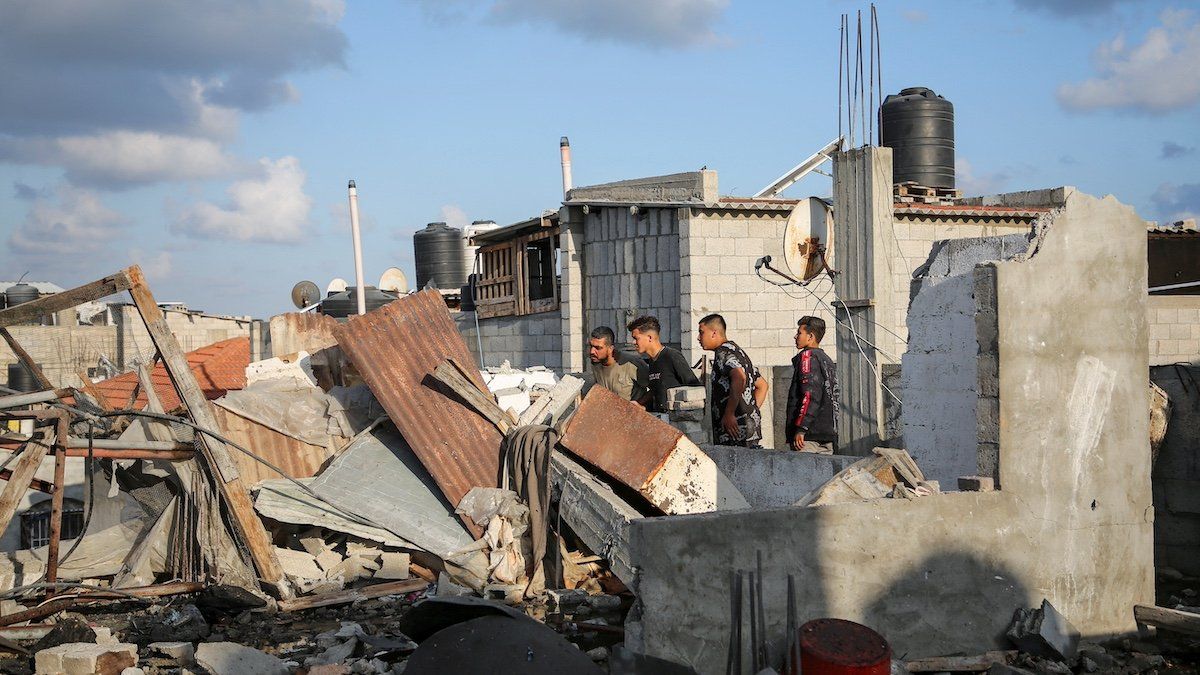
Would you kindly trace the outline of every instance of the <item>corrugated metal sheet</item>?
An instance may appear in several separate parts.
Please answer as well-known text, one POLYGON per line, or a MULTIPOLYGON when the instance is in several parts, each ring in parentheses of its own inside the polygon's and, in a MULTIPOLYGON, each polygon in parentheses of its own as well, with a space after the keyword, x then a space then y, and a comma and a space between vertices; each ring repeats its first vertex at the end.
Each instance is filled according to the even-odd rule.
MULTIPOLYGON (((285 471, 290 478, 313 477, 332 453, 328 448, 307 443, 236 414, 217 404, 212 409, 226 436, 285 471)), ((278 473, 243 453, 230 449, 240 475, 247 486, 262 480, 281 478, 278 473)))
POLYGON ((637 490, 643 489, 663 465, 683 434, 679 430, 649 414, 636 404, 625 400, 601 386, 593 386, 585 399, 569 422, 566 433, 560 441, 561 445, 622 483, 637 490))
POLYGON ((894 203, 894 210, 897 216, 910 215, 916 215, 945 217, 978 218, 1033 219, 1049 212, 1050 208, 1026 208, 956 204, 948 205, 908 203, 894 203))
MULTIPOLYGON (((485 388, 472 355, 460 335, 439 292, 428 290, 401 298, 363 316, 356 316, 333 329, 336 340, 451 504, 456 505, 470 489, 477 486, 494 487, 498 485, 500 431, 431 377, 435 368, 448 359, 454 359, 481 390, 485 388)), ((467 517, 463 522, 477 538, 483 533, 467 517)))

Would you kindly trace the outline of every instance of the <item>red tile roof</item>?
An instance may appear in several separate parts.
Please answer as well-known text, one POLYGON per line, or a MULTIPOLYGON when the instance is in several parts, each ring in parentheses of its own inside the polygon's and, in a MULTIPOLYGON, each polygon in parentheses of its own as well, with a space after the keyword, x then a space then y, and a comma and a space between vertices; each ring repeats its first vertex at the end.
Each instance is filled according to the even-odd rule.
MULTIPOLYGON (((186 357, 197 382, 207 398, 211 400, 224 395, 227 391, 243 389, 246 385, 245 370, 250 360, 249 338, 241 337, 218 342, 188 353, 186 357)), ((96 383, 92 386, 105 398, 108 407, 121 410, 126 407, 137 382, 137 372, 131 371, 96 383)), ((164 366, 160 363, 151 371, 151 381, 167 412, 181 407, 182 403, 171 384, 164 366)), ((139 391, 134 407, 141 410, 147 403, 145 392, 139 391)))

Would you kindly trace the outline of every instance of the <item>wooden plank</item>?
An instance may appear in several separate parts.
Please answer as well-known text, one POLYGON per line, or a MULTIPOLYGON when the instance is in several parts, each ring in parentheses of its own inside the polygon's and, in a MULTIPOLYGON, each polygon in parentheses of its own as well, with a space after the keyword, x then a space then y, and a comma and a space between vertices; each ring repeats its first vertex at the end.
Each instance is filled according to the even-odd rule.
POLYGON ((503 434, 507 434, 513 427, 511 420, 501 410, 494 400, 479 390, 461 371, 452 361, 445 361, 436 368, 434 374, 435 379, 449 387, 471 407, 497 427, 503 434))
POLYGON ((114 409, 109 404, 105 396, 99 390, 91 380, 85 370, 81 370, 77 373, 77 377, 81 380, 81 389, 93 399, 104 411, 111 411, 114 409))
MULTIPOLYGON (((270 539, 255 512, 247 489, 240 480, 236 467, 224 444, 205 434, 197 434, 204 458, 218 473, 216 482, 230 515, 236 534, 245 545, 260 576, 265 582, 275 587, 282 598, 290 597, 291 593, 275 555, 270 539)), ((162 357, 166 372, 194 422, 202 428, 220 432, 221 428, 209 402, 197 383, 185 356, 146 283, 139 267, 133 266, 126 270, 129 280, 129 290, 151 338, 162 357)))
POLYGON ((294 599, 279 602, 278 607, 280 611, 288 612, 335 605, 352 603, 358 601, 392 595, 402 594, 425 589, 429 583, 425 579, 413 579, 379 584, 327 594, 294 599))
POLYGON ((1134 605, 1134 620, 1139 624, 1146 624, 1155 626, 1159 628, 1176 632, 1195 635, 1200 635, 1200 614, 1155 606, 1134 605))
POLYGON ((979 655, 963 656, 933 657, 905 661, 905 666, 909 672, 978 672, 987 671, 995 663, 1006 664, 1011 663, 1018 653, 1015 649, 1010 651, 989 651, 979 655))
MULTIPOLYGON (((50 535, 47 549, 46 582, 51 584, 57 582, 57 575, 60 558, 61 533, 65 480, 66 444, 70 426, 70 420, 66 413, 62 413, 58 416, 54 449, 55 460, 54 471, 54 484, 56 489, 51 498, 50 535)), ((45 596, 50 597, 55 594, 55 589, 49 588, 45 596)))
POLYGON ((0 337, 2 337, 19 361, 31 374, 38 383, 39 389, 48 390, 55 388, 31 357, 15 339, 6 328, 0 325, 0 337))
MULTIPOLYGON (((53 494, 55 490, 53 483, 39 479, 33 477, 29 484, 29 488, 47 494, 53 494)), ((12 471, 8 469, 2 469, 0 472, 0 479, 7 481, 12 481, 12 471)))
POLYGON ((26 444, 12 471, 13 478, 8 481, 0 495, 0 532, 4 531, 9 525, 18 505, 28 489, 34 476, 49 448, 49 442, 43 437, 41 441, 35 440, 26 444))
POLYGON ((0 327, 6 327, 39 319, 45 315, 72 308, 85 303, 98 300, 131 288, 127 269, 117 273, 79 287, 50 295, 0 311, 0 327))
POLYGON ((120 589, 121 594, 99 590, 58 598, 33 608, 0 617, 0 627, 41 619, 82 604, 100 601, 114 602, 127 601, 129 595, 141 598, 151 598, 200 592, 206 585, 201 582, 174 582, 158 585, 120 589))

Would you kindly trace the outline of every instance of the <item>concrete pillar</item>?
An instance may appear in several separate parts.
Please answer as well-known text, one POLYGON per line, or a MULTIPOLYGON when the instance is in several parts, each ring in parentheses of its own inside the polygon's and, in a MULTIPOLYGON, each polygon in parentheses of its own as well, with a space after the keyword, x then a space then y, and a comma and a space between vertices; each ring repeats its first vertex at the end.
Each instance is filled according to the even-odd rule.
POLYGON ((561 296, 560 300, 562 337, 561 348, 563 370, 567 372, 584 372, 585 336, 588 330, 585 313, 585 261, 583 252, 585 215, 581 207, 564 207, 560 209, 561 296))
POLYGON ((841 390, 841 414, 839 422, 839 453, 864 456, 885 437, 882 391, 879 372, 884 363, 895 362, 898 350, 883 347, 886 357, 871 346, 883 343, 884 327, 897 332, 893 325, 896 314, 891 294, 888 254, 896 249, 893 221, 892 154, 890 148, 867 147, 836 154, 834 158, 834 190, 835 264, 840 273, 835 279, 837 317, 836 340, 838 377, 841 390))

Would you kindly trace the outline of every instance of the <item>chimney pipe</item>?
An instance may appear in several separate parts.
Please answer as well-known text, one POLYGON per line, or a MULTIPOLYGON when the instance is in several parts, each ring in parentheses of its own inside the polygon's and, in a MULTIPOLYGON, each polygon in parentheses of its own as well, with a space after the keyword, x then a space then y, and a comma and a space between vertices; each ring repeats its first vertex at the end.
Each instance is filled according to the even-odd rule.
POLYGON ((360 316, 366 313, 365 293, 362 260, 362 253, 359 221, 357 191, 354 179, 350 180, 348 186, 351 223, 356 281, 357 312, 360 316))
POLYGON ((572 175, 570 146, 568 137, 564 136, 560 138, 560 152, 563 192, 563 199, 567 200, 567 194, 572 188, 572 175))

